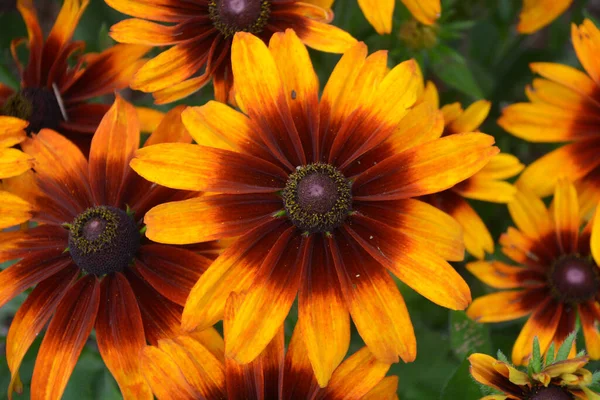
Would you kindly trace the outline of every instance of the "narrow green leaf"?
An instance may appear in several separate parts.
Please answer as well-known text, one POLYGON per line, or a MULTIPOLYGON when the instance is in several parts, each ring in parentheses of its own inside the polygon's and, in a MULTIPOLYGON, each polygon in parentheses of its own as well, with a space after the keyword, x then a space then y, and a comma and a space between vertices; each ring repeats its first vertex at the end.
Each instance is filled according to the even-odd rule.
POLYGON ((577 334, 577 331, 575 331, 568 335, 568 336, 560 347, 557 353, 555 362, 556 361, 563 361, 567 359, 572 346, 577 334))
POLYGON ((554 362, 555 352, 555 347, 554 343, 551 343, 547 351, 545 361, 544 367, 545 366, 552 364, 554 362))
POLYGON ((511 364, 505 354, 500 350, 498 350, 497 353, 497 357, 496 357, 498 360, 508 364, 511 364))
POLYGON ((539 373, 542 369, 542 359, 538 337, 534 337, 533 346, 533 352, 532 357, 530 361, 532 371, 535 373, 539 373))
POLYGON ((476 99, 484 98, 484 94, 475 79, 465 59, 453 49, 439 44, 431 53, 432 64, 432 70, 436 76, 449 86, 476 99))

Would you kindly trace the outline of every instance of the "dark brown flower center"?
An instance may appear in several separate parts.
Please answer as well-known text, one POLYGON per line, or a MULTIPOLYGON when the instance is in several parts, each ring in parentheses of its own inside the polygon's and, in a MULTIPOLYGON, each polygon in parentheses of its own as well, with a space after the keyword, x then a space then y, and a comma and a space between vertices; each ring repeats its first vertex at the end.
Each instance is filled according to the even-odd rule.
POLYGON ((36 133, 43 128, 47 128, 56 130, 63 119, 60 107, 56 97, 52 90, 45 88, 24 88, 7 99, 2 108, 2 114, 15 117, 29 121, 29 125, 27 128, 27 133, 36 133))
POLYGON ((542 387, 535 391, 535 393, 527 400, 572 400, 575 398, 566 390, 568 389, 558 386, 551 386, 547 387, 542 387))
POLYGON ((312 164, 296 168, 298 170, 290 175, 282 195, 287 216, 298 228, 308 233, 323 232, 329 232, 338 227, 343 223, 351 210, 352 199, 350 182, 333 166, 326 164, 312 164))
POLYGON ((566 303, 579 303, 590 299, 598 292, 599 284, 598 267, 591 260, 573 255, 569 255, 557 260, 550 272, 549 279, 553 292, 557 298, 566 303))
POLYGON ((121 209, 108 206, 102 206, 89 209, 77 216, 73 222, 67 226, 69 230, 69 250, 74 263, 88 273, 99 276, 121 271, 131 264, 136 253, 139 248, 141 236, 137 225, 131 216, 121 209))
POLYGON ((234 36, 236 32, 243 31, 255 34, 261 33, 269 18, 271 9, 271 0, 209 0, 209 15, 215 27, 226 37, 230 37, 234 36))

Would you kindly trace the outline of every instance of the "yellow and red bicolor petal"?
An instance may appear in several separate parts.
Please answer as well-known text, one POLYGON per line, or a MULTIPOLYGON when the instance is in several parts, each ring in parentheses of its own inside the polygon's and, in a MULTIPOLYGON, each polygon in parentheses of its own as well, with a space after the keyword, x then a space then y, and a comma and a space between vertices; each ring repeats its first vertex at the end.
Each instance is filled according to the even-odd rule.
POLYGON ((471 301, 470 289, 460 275, 441 257, 423 244, 401 231, 395 230, 372 219, 361 215, 354 215, 352 219, 352 225, 345 227, 346 231, 376 260, 405 283, 430 300, 444 307, 455 309, 465 309, 471 301))
POLYGON ((586 18, 581 26, 578 26, 573 23, 571 29, 573 45, 578 58, 586 71, 589 75, 597 84, 600 83, 600 65, 595 58, 595 55, 600 48, 600 32, 593 22, 586 18))
POLYGON ((196 92, 207 84, 212 77, 212 71, 207 65, 207 69, 203 74, 183 81, 160 90, 155 91, 153 94, 155 100, 155 104, 167 104, 184 98, 196 92))
POLYGON ((27 85, 38 86, 42 84, 41 79, 41 71, 42 53, 44 45, 44 40, 41 27, 40 26, 32 0, 18 0, 17 7, 23 18, 28 32, 29 59, 27 67, 23 74, 23 80, 27 85))
POLYGON ((344 358, 347 352, 350 342, 350 328, 349 313, 342 292, 328 241, 323 238, 315 238, 310 265, 305 269, 298 298, 298 324, 306 350, 317 380, 321 387, 325 387, 334 371, 344 358))
POLYGON ((281 400, 312 399, 319 388, 319 386, 316 380, 311 363, 309 359, 305 343, 298 325, 293 333, 285 356, 283 378, 282 388, 283 388, 281 400))
POLYGON ((312 238, 303 236, 297 228, 292 226, 282 233, 269 252, 265 255, 254 280, 237 312, 228 334, 229 340, 226 346, 226 357, 230 357, 241 363, 246 363, 255 359, 266 347, 280 328, 288 314, 294 300, 298 292, 305 268, 309 268, 311 263, 312 238))
POLYGON ((197 145, 178 143, 164 143, 137 150, 130 164, 137 173, 148 180, 171 188, 188 190, 217 192, 237 194, 244 193, 265 193, 274 192, 284 187, 287 180, 287 173, 276 165, 256 157, 240 153, 197 145))
POLYGON ((569 7, 573 0, 523 0, 523 7, 520 13, 517 29, 520 33, 527 34, 531 34, 551 23, 569 7))
POLYGON ((103 204, 115 206, 121 206, 121 195, 124 189, 123 185, 125 177, 128 173, 128 165, 134 153, 139 147, 140 134, 138 117, 135 108, 117 95, 113 105, 102 120, 92 140, 89 158, 89 179, 96 204, 103 204))
POLYGON ((184 335, 179 336, 174 340, 184 347, 193 350, 196 346, 201 345, 214 355, 218 360, 224 363, 225 361, 224 353, 225 349, 224 344, 224 340, 220 333, 214 328, 213 327, 200 331, 196 331, 190 332, 184 335))
POLYGON ((514 200, 508 204, 508 209, 512 219, 521 232, 523 232, 528 238, 538 240, 543 238, 553 230, 553 223, 551 217, 542 200, 528 190, 519 190, 515 196, 514 200))
POLYGON ((65 388, 79 356, 93 328, 99 306, 100 296, 100 283, 94 275, 88 275, 82 278, 65 293, 57 308, 48 328, 39 350, 34 368, 31 385, 31 397, 42 399, 56 399, 61 398, 65 388))
POLYGON ((332 377, 328 386, 320 391, 319 397, 332 400, 339 400, 351 398, 361 399, 379 383, 383 380, 390 367, 390 363, 380 361, 370 350, 368 347, 363 347, 348 358, 337 368, 332 377))
POLYGON ((396 131, 385 143, 390 144, 392 148, 392 154, 396 154, 415 146, 426 142, 440 138, 444 129, 444 124, 443 117, 440 111, 427 102, 422 102, 412 108, 401 121, 396 131))
POLYGON ((0 178, 8 178, 20 175, 34 166, 34 158, 28 154, 14 148, 0 148, 0 178))
MULTIPOLYGON (((127 19, 118 22, 110 28, 109 36, 117 42, 123 43, 140 44, 150 46, 163 46, 176 44, 191 39, 205 31, 206 27, 200 24, 195 30, 189 23, 185 23, 169 26, 156 23, 141 19, 127 19)), ((191 19, 198 23, 192 17, 191 19)))
POLYGON ((398 362, 400 356, 406 363, 414 360, 416 356, 416 338, 404 300, 392 278, 382 265, 362 248, 360 244, 345 231, 341 231, 334 239, 329 240, 337 274, 341 285, 341 290, 353 320, 361 337, 374 355, 380 360, 387 363, 393 363, 398 362))
POLYGON ((23 387, 18 371, 22 361, 30 346, 49 320, 65 293, 74 282, 78 275, 79 271, 75 266, 70 266, 39 283, 27 298, 15 315, 9 329, 6 341, 6 360, 11 373, 11 381, 9 385, 9 398, 12 398, 13 390, 21 394, 23 387))
POLYGON ((538 338, 542 354, 546 353, 549 346, 553 341, 556 332, 563 312, 563 307, 562 303, 557 303, 551 298, 547 298, 546 300, 539 303, 537 309, 528 319, 521 331, 513 347, 512 354, 512 360, 515 365, 522 365, 526 363, 531 354, 534 337, 538 338))
POLYGON ((464 257, 464 247, 462 241, 462 233, 461 228, 455 220, 447 214, 432 206, 419 200, 408 199, 382 202, 355 202, 353 206, 354 210, 370 218, 395 229, 417 241, 424 247, 432 250, 442 258, 453 261, 461 261, 464 257))
MULTIPOLYGON (((476 353, 469 356, 468 359, 470 363, 470 372, 474 379, 481 384, 495 388, 507 394, 520 397, 523 391, 519 386, 513 383, 506 377, 496 370, 495 366, 500 362, 488 355, 479 353, 476 353)), ((504 400, 505 396, 502 397, 504 400)))
POLYGON ((578 310, 585 340, 585 348, 588 355, 593 359, 600 359, 600 334, 596 326, 596 322, 600 319, 600 307, 595 301, 580 303, 578 310))
POLYGON ((563 179, 558 181, 555 191, 554 198, 551 207, 553 211, 554 222, 558 243, 563 254, 569 254, 577 252, 579 239, 579 231, 581 223, 579 211, 579 207, 577 195, 575 188, 568 180, 563 179))
POLYGON ((384 378, 376 385, 366 394, 360 400, 399 400, 397 393, 398 389, 398 382, 399 380, 398 376, 388 376, 384 378))
POLYGON ((98 346, 100 354, 118 384, 124 399, 152 399, 152 392, 142 376, 139 355, 146 343, 141 315, 134 292, 123 274, 118 272, 104 278, 101 283, 100 292, 100 304, 95 326, 98 346))
POLYGON ((197 13, 200 8, 194 3, 189 3, 184 1, 178 0, 157 1, 151 0, 107 0, 107 4, 111 7, 125 14, 136 17, 155 21, 166 22, 181 22, 189 19, 191 14, 197 13))
POLYGON ((203 196, 182 201, 162 204, 151 209, 144 217, 144 221, 148 228, 146 234, 149 239, 162 243, 177 244, 187 244, 238 236, 271 219, 276 212, 283 209, 282 199, 273 194, 243 194, 239 195, 219 195, 203 196))
POLYGON ((33 205, 13 194, 6 191, 0 190, 0 230, 6 228, 20 224, 29 220, 32 216, 35 209, 33 205))
POLYGON ((513 320, 529 314, 538 306, 539 302, 544 300, 549 294, 548 290, 542 289, 530 289, 511 291, 502 291, 486 295, 478 298, 474 300, 472 305, 468 308, 467 313, 470 317, 479 322, 499 322, 513 320))
MULTIPOLYGON (((395 0, 358 0, 358 3, 366 18, 379 34, 389 34, 392 30, 392 20, 395 4, 395 0)), ((410 2, 410 0, 405 1, 410 2)))
POLYGON ((177 304, 183 306, 192 288, 196 283, 204 271, 206 271, 213 260, 189 250, 176 247, 150 243, 141 246, 137 254, 137 259, 136 268, 140 275, 157 291, 162 295, 177 304))
POLYGON ((186 331, 201 330, 209 327, 222 318, 225 304, 230 292, 239 292, 248 289, 254 281, 259 267, 264 260, 265 256, 274 245, 278 239, 289 226, 281 219, 276 219, 258 226, 235 241, 217 258, 192 289, 186 303, 182 318, 182 329, 186 331))
POLYGON ((553 232, 549 232, 546 239, 532 239, 513 227, 509 227, 506 233, 502 234, 499 241, 502 246, 503 253, 517 263, 524 265, 533 270, 544 273, 547 272, 547 265, 549 265, 560 255, 558 245, 555 240, 547 240, 548 237, 554 238, 553 232))
POLYGON ((546 277, 537 271, 521 267, 511 266, 499 261, 493 261, 489 262, 483 261, 477 261, 466 264, 466 268, 480 280, 490 286, 499 289, 509 289, 534 286, 539 285, 544 285, 546 281, 546 277))
POLYGON ((33 252, 44 251, 53 251, 57 254, 63 252, 67 244, 68 236, 68 232, 64 229, 55 225, 39 225, 24 231, 0 232, 0 262, 4 262, 19 259, 24 259, 33 252))
POLYGON ((58 128, 59 131, 74 134, 70 139, 87 155, 89 152, 90 138, 96 130, 100 122, 106 113, 110 109, 110 105, 99 103, 76 103, 71 105, 66 105, 66 114, 70 117, 68 121, 61 121, 58 128))
POLYGON ((498 148, 493 146, 494 138, 485 134, 473 133, 453 135, 419 145, 395 156, 390 157, 367 170, 356 179, 353 185, 354 199, 373 201, 408 198, 442 191, 471 176, 485 166, 490 158, 499 152, 498 148), (444 168, 440 169, 440 162, 444 163, 444 168))
POLYGON ((187 106, 181 105, 173 108, 165 114, 153 109, 149 109, 141 107, 136 107, 142 131, 147 131, 152 133, 145 142, 144 147, 156 144, 165 143, 192 143, 192 138, 183 123, 182 115, 187 106), (144 129, 142 125, 149 125, 147 121, 151 121, 152 129, 144 129))
POLYGON ((18 118, 6 116, 0 116, 0 148, 10 147, 22 142, 27 137, 24 130, 28 125, 28 121, 22 120, 18 118))
POLYGON ((484 100, 479 100, 471 105, 461 113, 458 117, 451 121, 445 121, 447 130, 451 133, 465 133, 477 131, 480 126, 488 116, 491 106, 491 102, 484 100))

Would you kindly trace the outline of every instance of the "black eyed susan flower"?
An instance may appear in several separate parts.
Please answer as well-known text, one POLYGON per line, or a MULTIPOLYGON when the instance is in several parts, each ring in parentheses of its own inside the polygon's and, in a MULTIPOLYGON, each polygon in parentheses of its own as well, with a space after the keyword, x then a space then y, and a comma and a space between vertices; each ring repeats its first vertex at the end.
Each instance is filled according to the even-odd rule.
POLYGON ((153 94, 157 104, 169 103, 187 96, 197 91, 212 79, 216 101, 226 102, 231 99, 233 80, 231 65, 231 44, 235 33, 239 31, 250 32, 267 42, 275 32, 283 31, 287 28, 293 28, 305 44, 315 49, 340 54, 356 43, 355 39, 343 30, 329 24, 333 18, 332 10, 313 4, 318 0, 203 0, 195 1, 175 0, 166 2, 161 0, 105 0, 109 5, 117 10, 137 18, 122 21, 112 27, 109 35, 119 42, 156 46, 173 46, 146 63, 135 76, 131 84, 132 88, 153 94))
POLYGON ((406 114, 416 100, 419 81, 415 61, 407 61, 388 71, 386 52, 378 52, 368 57, 366 45, 360 43, 343 55, 318 101, 319 86, 306 49, 293 30, 273 35, 269 45, 249 33, 236 33, 232 48, 232 62, 238 98, 246 115, 216 101, 184 111, 183 122, 199 145, 162 144, 140 150, 132 161, 132 168, 151 181, 174 188, 212 192, 203 198, 165 204, 150 211, 145 217, 148 237, 158 242, 182 244, 239 236, 208 270, 191 292, 181 322, 186 331, 208 327, 221 319, 228 293, 249 290, 232 328, 228 355, 241 363, 249 363, 261 353, 280 328, 298 294, 300 331, 319 384, 324 387, 348 350, 350 335, 350 315, 370 351, 381 361, 390 363, 415 359, 416 341, 406 306, 389 271, 433 302, 452 309, 463 309, 470 303, 470 288, 445 260, 461 260, 464 255, 460 228, 451 217, 414 197, 447 189, 481 169, 497 151, 492 137, 479 133, 461 134, 427 142, 422 130, 409 131, 398 128, 406 116, 406 129, 415 124, 426 125, 430 115, 406 114))
POLYGON ((323 399, 392 400, 397 399, 398 378, 394 376, 385 377, 391 364, 378 361, 366 347, 359 350, 343 362, 335 371, 327 388, 319 388, 300 334, 300 328, 296 327, 286 353, 284 349, 284 331, 281 327, 262 353, 251 363, 242 365, 224 355, 229 343, 235 340, 231 335, 231 327, 241 304, 242 296, 233 293, 227 303, 224 319, 224 341, 220 335, 205 331, 159 340, 158 345, 145 348, 142 355, 142 369, 148 383, 159 400, 175 398, 201 399, 253 400, 264 399, 323 399))
POLYGON ((550 195, 561 176, 577 183, 578 192, 584 208, 594 207, 600 197, 600 158, 596 157, 600 149, 600 123, 598 119, 600 92, 600 65, 597 61, 597 55, 600 51, 600 32, 591 20, 585 20, 581 26, 572 25, 572 41, 577 55, 587 74, 569 66, 551 63, 532 63, 530 68, 544 79, 537 79, 525 90, 530 102, 514 104, 504 109, 503 114, 498 122, 504 129, 516 136, 532 142, 572 142, 545 155, 528 166, 519 179, 519 183, 541 197, 550 195))
MULTIPOLYGON (((34 219, 39 225, 26 231, 0 233, 0 262, 18 260, 0 273, 0 307, 28 288, 35 286, 14 317, 6 341, 6 359, 12 375, 9 392, 22 390, 19 367, 30 345, 49 321, 36 361, 31 385, 31 398, 60 399, 83 346, 94 327, 100 354, 119 385, 125 399, 152 399, 152 394, 139 371, 139 353, 147 342, 156 344, 159 338, 172 335, 179 330, 182 307, 190 289, 212 260, 215 243, 200 244, 195 251, 153 243, 144 238, 141 222, 146 211, 162 201, 184 198, 191 194, 156 186, 142 179, 127 166, 139 144, 140 136, 136 109, 117 96, 116 102, 103 119, 92 141, 89 163, 73 142, 51 130, 45 129, 20 143, 24 152, 35 158, 34 173, 25 175, 32 180, 21 196, 34 205, 34 219)), ((147 143, 192 141, 180 122, 180 108, 169 113, 147 143)))
POLYGON ((583 223, 576 191, 572 184, 562 180, 557 186, 552 205, 548 210, 539 198, 528 192, 519 192, 508 207, 517 229, 511 227, 500 239, 503 252, 519 265, 509 265, 499 261, 470 263, 467 268, 480 279, 492 287, 505 290, 476 299, 468 310, 468 315, 481 322, 496 322, 512 320, 525 316, 529 316, 513 347, 512 360, 517 365, 523 364, 529 356, 534 335, 538 337, 543 353, 552 342, 561 343, 575 328, 578 315, 583 329, 587 351, 592 359, 600 359, 600 335, 596 328, 600 315, 600 271, 597 264, 600 259, 600 245, 598 233, 600 217, 581 228, 583 223))

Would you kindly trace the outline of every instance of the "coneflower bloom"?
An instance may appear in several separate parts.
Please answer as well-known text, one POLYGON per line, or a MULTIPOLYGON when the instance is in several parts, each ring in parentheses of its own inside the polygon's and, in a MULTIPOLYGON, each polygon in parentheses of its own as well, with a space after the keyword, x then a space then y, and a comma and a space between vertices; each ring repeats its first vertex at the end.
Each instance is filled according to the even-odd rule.
MULTIPOLYGON (((479 259, 483 259, 486 253, 494 253, 494 242, 484 222, 465 199, 470 199, 501 203, 506 203, 512 200, 516 192, 516 188, 505 180, 518 174, 524 167, 515 156, 504 153, 495 155, 486 166, 471 177, 447 190, 427 196, 422 199, 454 217, 463 229, 465 245, 468 252, 479 259)), ((463 109, 460 103, 454 103, 446 105, 441 108, 444 124, 438 127, 437 137, 469 132, 477 132, 480 126, 488 115, 491 103, 485 100, 480 100, 470 105, 467 109, 463 109)), ((437 91, 433 83, 428 82, 423 95, 423 102, 428 102, 435 110, 439 110, 439 99, 437 91)))
MULTIPOLYGON (((261 353, 279 329, 298 294, 300 330, 319 383, 323 387, 348 350, 350 335, 350 315, 371 352, 382 362, 412 361, 415 357, 416 340, 406 307, 389 271, 435 303, 454 309, 464 309, 470 302, 470 289, 445 259, 460 260, 464 255, 460 228, 449 215, 412 198, 446 189, 481 169, 497 151, 492 137, 479 133, 456 135, 419 145, 421 130, 397 136, 398 126, 417 99, 418 80, 415 61, 406 61, 388 72, 386 52, 378 52, 366 58, 367 48, 362 42, 347 52, 336 66, 319 102, 319 85, 306 48, 292 30, 273 35, 269 45, 249 33, 237 33, 232 45, 232 63, 237 95, 247 115, 216 101, 184 111, 183 122, 199 145, 167 144, 148 147, 137 152, 130 166, 151 181, 174 188, 213 192, 204 198, 164 204, 150 211, 145 217, 148 237, 158 242, 184 244, 225 237, 240 236, 211 266, 192 290, 183 313, 182 326, 187 331, 209 327, 221 318, 228 293, 249 290, 233 325, 228 355, 243 364, 251 361, 261 353)), ((425 124, 414 117, 406 124, 425 124)))
POLYGON ((284 331, 281 327, 262 353, 251 363, 242 365, 224 355, 230 342, 235 340, 231 335, 231 329, 242 298, 233 293, 227 303, 224 319, 224 341, 219 334, 195 333, 159 340, 158 346, 145 347, 142 356, 142 372, 158 399, 172 399, 176 393, 178 398, 215 400, 220 399, 234 400, 285 399, 347 399, 368 400, 397 399, 398 378, 394 376, 384 377, 391 365, 377 360, 365 346, 347 359, 335 370, 327 388, 319 388, 300 334, 300 329, 296 327, 286 353, 284 349, 284 331))
MULTIPOLYGON (((35 190, 30 188, 31 197, 26 199, 35 206, 33 220, 40 224, 26 231, 0 233, 0 262, 18 260, 0 273, 0 307, 28 288, 35 286, 14 317, 6 340, 6 358, 12 375, 9 393, 23 389, 18 372, 22 359, 33 341, 48 322, 48 327, 37 356, 31 386, 31 398, 60 399, 80 353, 94 326, 100 354, 119 385, 125 399, 153 399, 139 369, 139 353, 147 342, 154 343, 163 336, 171 336, 179 329, 182 307, 190 289, 210 263, 215 243, 202 244, 194 251, 150 242, 144 238, 141 222, 146 211, 162 201, 183 198, 191 194, 156 186, 142 179, 127 166, 139 144, 140 132, 135 108, 118 97, 100 125, 92 140, 89 163, 73 142, 51 130, 44 129, 21 143, 22 150, 35 158, 35 190), (210 253, 202 256, 200 249, 210 253)), ((182 126, 178 108, 170 114, 148 140, 149 144, 167 141, 192 141, 182 126)))
POLYGON ((518 229, 510 228, 500 237, 503 253, 519 265, 511 265, 498 261, 469 263, 466 267, 483 282, 497 289, 510 289, 486 295, 475 300, 466 313, 479 322, 501 322, 529 316, 513 347, 512 360, 517 365, 523 364, 530 355, 534 336, 538 337, 543 353, 553 341, 559 345, 575 328, 578 315, 583 329, 587 351, 592 359, 600 359, 600 335, 596 328, 600 315, 600 271, 597 264, 600 259, 599 232, 595 234, 592 230, 600 230, 600 218, 587 224, 583 230, 577 194, 572 184, 567 181, 562 181, 557 185, 552 206, 548 210, 541 199, 528 192, 518 192, 514 201, 508 204, 509 211, 518 229))
POLYGON ((511 105, 503 110, 503 114, 498 122, 504 129, 516 136, 532 142, 572 142, 549 153, 532 163, 525 169, 518 182, 540 196, 546 196, 551 194, 558 179, 563 176, 576 183, 578 192, 586 208, 595 206, 600 197, 600 158, 596 156, 600 150, 600 121, 598 117, 600 110, 600 63, 595 59, 600 52, 600 32, 590 20, 585 20, 581 26, 572 25, 572 41, 577 55, 587 74, 569 66, 552 63, 531 63, 530 68, 545 79, 534 79, 532 86, 527 87, 526 92, 530 102, 511 105))
MULTIPOLYGON (((17 149, 11 147, 20 143, 26 139, 26 135, 25 130, 28 124, 27 122, 13 117, 0 116, 0 180, 13 177, 18 176, 30 169, 33 164, 33 158, 17 149)), ((0 182, 0 229, 20 224, 28 220, 31 216, 32 208, 30 204, 14 194, 4 190, 1 181, 0 182)))
MULTIPOLYGON (((17 92, 0 82, 0 115, 8 115, 28 121, 27 133, 36 132, 44 128, 57 130, 86 149, 100 121, 109 108, 111 104, 92 103, 88 100, 102 95, 111 94, 116 90, 127 87, 134 73, 143 63, 142 56, 151 48, 147 46, 135 45, 116 45, 99 54, 91 53, 74 56, 85 49, 85 42, 72 40, 73 33, 90 0, 65 0, 62 8, 48 37, 44 39, 32 0, 18 0, 17 5, 27 27, 28 39, 17 39, 12 42, 11 49, 14 60, 20 70, 21 87, 17 92), (17 47, 26 41, 29 52, 28 63, 24 68, 17 57, 17 47)), ((145 119, 153 114, 148 110, 143 110, 145 119)))
POLYGON ((519 16, 519 22, 516 29, 521 33, 526 34, 531 34, 548 25, 566 11, 571 4, 573 0, 553 0, 549 1, 545 0, 523 0, 523 6, 519 16))
POLYGON ((250 32, 267 42, 272 34, 292 27, 305 44, 317 50, 336 53, 342 53, 357 42, 345 31, 329 24, 333 18, 332 10, 314 5, 317 0, 200 0, 196 1, 176 0, 165 2, 161 0, 105 0, 112 8, 137 18, 122 21, 111 27, 110 36, 119 42, 172 47, 146 63, 135 76, 131 84, 132 88, 153 94, 157 104, 169 103, 188 96, 199 90, 212 79, 216 101, 227 102, 232 94, 233 78, 231 67, 231 44, 235 33, 241 31, 250 32))

